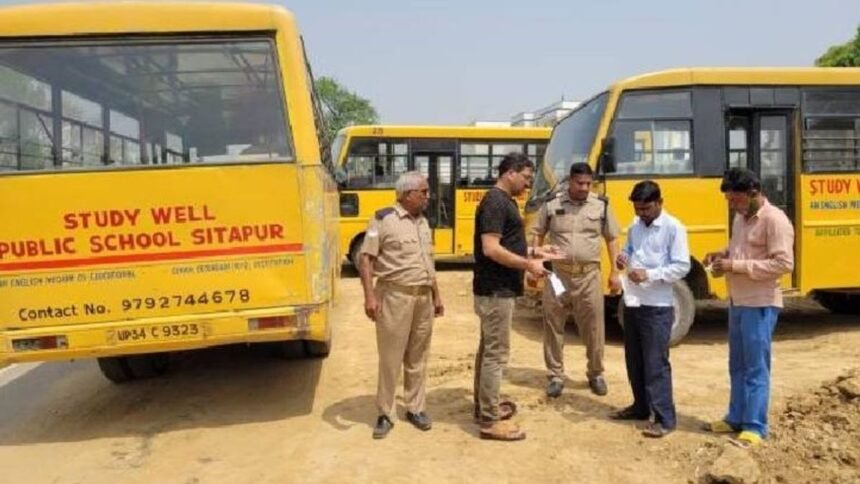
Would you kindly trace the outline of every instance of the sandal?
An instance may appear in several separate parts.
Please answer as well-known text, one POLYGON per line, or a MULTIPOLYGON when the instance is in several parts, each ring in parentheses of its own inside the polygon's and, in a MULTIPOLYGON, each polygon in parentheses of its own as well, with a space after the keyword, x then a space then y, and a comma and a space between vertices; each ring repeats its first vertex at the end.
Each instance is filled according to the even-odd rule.
POLYGON ((526 438, 526 434, 515 424, 509 421, 494 421, 488 426, 482 426, 480 430, 480 438, 486 440, 513 441, 522 440, 526 438))
POLYGON ((760 445, 762 441, 762 437, 758 434, 754 432, 750 431, 742 431, 737 437, 729 439, 731 443, 739 447, 744 449, 748 449, 752 447, 756 447, 760 445))
MULTIPOLYGON (((508 420, 517 414, 517 406, 514 401, 505 401, 499 402, 499 420, 508 420)), ((480 423, 481 419, 478 407, 476 406, 473 416, 476 423, 480 423)))
POLYGON ((702 426, 703 430, 714 433, 734 433, 738 431, 735 427, 723 420, 718 420, 712 422, 706 423, 702 426))

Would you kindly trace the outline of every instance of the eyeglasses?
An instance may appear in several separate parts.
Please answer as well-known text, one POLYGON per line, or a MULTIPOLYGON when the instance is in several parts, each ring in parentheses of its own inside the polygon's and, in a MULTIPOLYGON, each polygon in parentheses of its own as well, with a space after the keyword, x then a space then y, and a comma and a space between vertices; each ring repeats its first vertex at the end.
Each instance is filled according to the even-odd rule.
POLYGON ((423 189, 416 189, 408 190, 408 192, 419 192, 425 196, 429 194, 429 189, 427 188, 423 189))

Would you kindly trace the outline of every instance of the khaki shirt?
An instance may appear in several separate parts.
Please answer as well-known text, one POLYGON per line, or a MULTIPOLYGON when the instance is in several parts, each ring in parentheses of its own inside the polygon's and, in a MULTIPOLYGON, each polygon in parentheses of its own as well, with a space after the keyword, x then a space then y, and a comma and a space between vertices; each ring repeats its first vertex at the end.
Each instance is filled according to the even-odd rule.
POLYGON ((558 193, 556 197, 546 202, 540 209, 532 231, 532 236, 546 236, 544 242, 558 246, 567 256, 567 260, 578 263, 600 262, 601 248, 601 239, 612 240, 619 237, 620 229, 611 206, 606 206, 606 212, 603 205, 608 204, 592 192, 584 202, 575 201, 571 199, 568 192, 565 190, 558 193), (603 222, 604 213, 607 219, 603 222))
POLYGON ((431 232, 427 219, 422 215, 414 219, 403 207, 398 205, 377 211, 368 226, 361 249, 361 254, 369 254, 374 257, 373 273, 381 281, 408 286, 431 286, 435 277, 435 271, 433 259, 433 245, 431 232))

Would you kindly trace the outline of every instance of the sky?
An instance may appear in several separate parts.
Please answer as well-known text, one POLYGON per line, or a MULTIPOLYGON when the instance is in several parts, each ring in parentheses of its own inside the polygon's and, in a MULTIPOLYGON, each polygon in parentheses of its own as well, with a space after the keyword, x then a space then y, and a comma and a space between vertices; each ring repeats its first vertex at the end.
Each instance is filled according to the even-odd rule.
MULTIPOLYGON (((860 4, 855 0, 621 0, 586 1, 568 0, 269 0, 293 11, 303 34, 315 76, 331 76, 350 90, 370 100, 385 124, 466 124, 478 120, 508 121, 516 113, 542 108, 562 99, 585 100, 621 78, 661 69, 692 66, 808 66, 831 45, 851 39, 860 23, 860 4)), ((0 4, 25 2, 0 0, 0 4)))
POLYGON ((508 120, 516 113, 541 108, 562 99, 583 100, 603 90, 615 80, 649 71, 688 66, 809 66, 828 46, 850 40, 860 23, 860 5, 854 0, 614 0, 592 1, 562 0, 423 1, 411 0, 294 0, 282 3, 296 14, 316 76, 331 76, 351 90, 372 101, 385 124, 460 124, 480 120, 508 120))

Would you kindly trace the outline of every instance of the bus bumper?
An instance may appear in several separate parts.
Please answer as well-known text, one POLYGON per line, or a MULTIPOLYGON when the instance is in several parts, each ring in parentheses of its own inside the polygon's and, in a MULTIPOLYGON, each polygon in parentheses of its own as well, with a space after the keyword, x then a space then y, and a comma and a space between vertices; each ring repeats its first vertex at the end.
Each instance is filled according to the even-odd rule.
POLYGON ((318 341, 327 341, 331 330, 327 327, 328 315, 328 304, 211 313, 204 315, 152 318, 129 321, 79 325, 47 326, 33 329, 7 330, 0 332, 0 365, 14 363, 114 356, 196 349, 229 344, 267 342, 304 339, 318 341))

